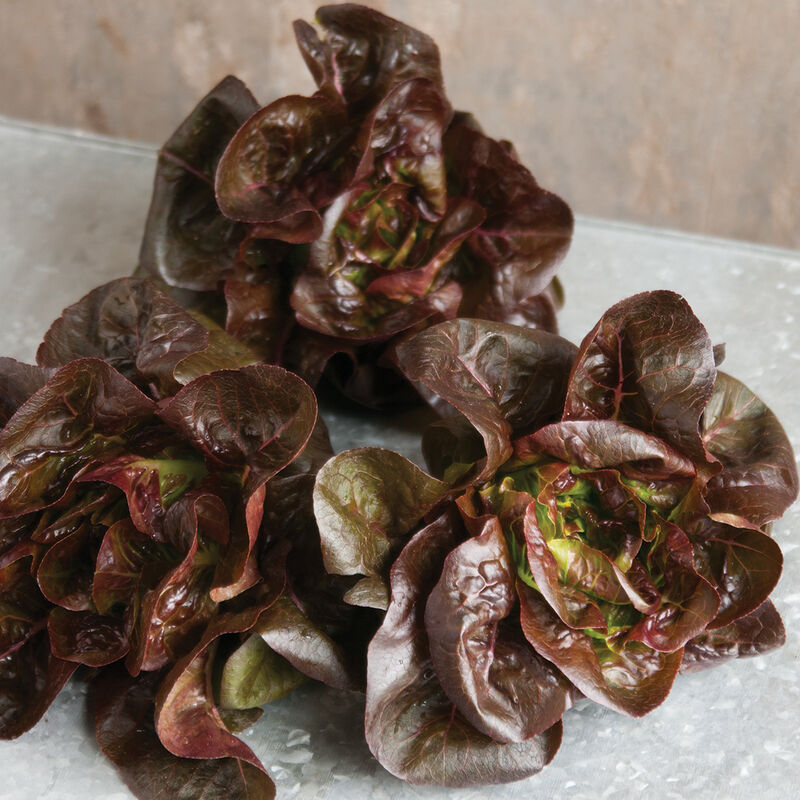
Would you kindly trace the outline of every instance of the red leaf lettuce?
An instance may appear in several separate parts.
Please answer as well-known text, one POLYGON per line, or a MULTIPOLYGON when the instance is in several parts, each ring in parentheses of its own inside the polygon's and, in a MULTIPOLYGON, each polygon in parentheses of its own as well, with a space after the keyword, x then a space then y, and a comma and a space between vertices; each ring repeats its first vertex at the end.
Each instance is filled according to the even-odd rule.
POLYGON ((281 696, 310 677, 340 688, 356 688, 363 678, 357 648, 351 645, 359 610, 336 599, 351 582, 326 575, 310 504, 315 471, 332 453, 312 389, 297 376, 277 366, 251 363, 252 353, 202 315, 189 313, 147 281, 128 279, 101 286, 71 307, 53 324, 38 352, 39 367, 0 361, 4 422, 0 437, 0 737, 16 737, 34 725, 78 666, 93 667, 97 740, 140 798, 186 791, 210 797, 273 798, 274 786, 256 757, 234 733, 252 722, 263 703, 281 696))
POLYGON ((428 36, 371 9, 351 4, 319 8, 315 27, 296 21, 295 38, 319 88, 310 98, 291 94, 261 108, 236 78, 226 78, 196 108, 161 150, 138 274, 163 280, 182 301, 217 310, 231 333, 259 351, 265 359, 291 368, 315 385, 323 372, 345 393, 368 406, 394 404, 412 397, 385 355, 406 334, 442 320, 466 315, 553 330, 560 291, 553 277, 572 235, 572 213, 561 199, 540 187, 507 143, 488 138, 469 114, 454 113, 445 95, 437 46, 428 36))
POLYGON ((511 780, 539 770, 557 747, 554 724, 580 694, 633 717, 648 713, 665 699, 681 666, 690 671, 730 658, 766 652, 784 642, 783 625, 768 596, 779 578, 783 557, 768 528, 797 497, 798 480, 790 445, 775 416, 744 385, 716 369, 715 354, 706 331, 680 296, 665 291, 639 294, 610 308, 577 349, 556 335, 482 320, 460 319, 438 324, 398 344, 395 357, 402 372, 450 412, 429 431, 426 449, 439 478, 428 475, 392 452, 369 448, 341 453, 320 469, 313 497, 327 569, 338 574, 361 575, 368 599, 383 599, 386 616, 369 649, 366 731, 373 752, 389 770, 413 782, 459 785, 511 780))

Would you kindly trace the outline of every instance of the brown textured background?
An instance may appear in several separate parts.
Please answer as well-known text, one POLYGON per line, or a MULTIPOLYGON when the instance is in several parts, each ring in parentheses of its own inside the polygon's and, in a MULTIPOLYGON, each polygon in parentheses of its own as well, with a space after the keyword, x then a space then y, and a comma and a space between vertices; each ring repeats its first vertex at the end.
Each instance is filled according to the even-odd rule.
MULTIPOLYGON (((800 248, 800 0, 495 0, 373 0, 366 3, 431 34, 440 46, 447 89, 455 106, 474 112, 490 135, 512 140, 540 183, 560 193, 581 213, 800 248)), ((162 142, 203 94, 228 72, 245 79, 262 104, 287 93, 310 93, 314 87, 294 43, 290 22, 297 17, 312 19, 317 2, 297 0, 0 0, 0 114, 155 143, 162 142)))

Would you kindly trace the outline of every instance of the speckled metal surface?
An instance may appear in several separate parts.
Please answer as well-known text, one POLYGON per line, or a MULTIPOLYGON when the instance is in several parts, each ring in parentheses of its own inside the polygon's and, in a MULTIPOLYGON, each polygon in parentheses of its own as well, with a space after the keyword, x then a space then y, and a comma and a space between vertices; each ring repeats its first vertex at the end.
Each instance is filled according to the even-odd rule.
MULTIPOLYGON (((553 763, 537 776, 515 785, 454 791, 408 786, 390 776, 372 759, 362 737, 362 699, 312 685, 269 707, 261 721, 244 736, 276 779, 279 800, 490 798, 536 797, 575 800, 637 798, 717 800, 786 800, 800 781, 800 636, 800 508, 795 507, 773 529, 786 558, 783 577, 773 596, 787 626, 787 645, 776 653, 679 679, 667 701, 643 720, 631 720, 585 701, 564 717, 564 742, 553 763)), ((0 122, 0 354, 31 361, 41 335, 59 311, 98 283, 132 271, 149 196, 155 154, 146 148, 0 122)), ((578 341, 610 304, 635 291, 668 287, 685 295, 716 341, 728 342, 725 369, 749 385, 775 410, 800 453, 800 254, 585 219, 578 220, 573 247, 561 271, 568 301, 561 317, 563 335, 578 341)), ((81 684, 71 683, 36 728, 14 742, 0 742, 0 795, 7 800, 123 799, 131 796, 95 744, 81 684)), ((413 415, 394 426, 385 417, 339 411, 327 414, 336 449, 376 442, 420 459, 413 415)))

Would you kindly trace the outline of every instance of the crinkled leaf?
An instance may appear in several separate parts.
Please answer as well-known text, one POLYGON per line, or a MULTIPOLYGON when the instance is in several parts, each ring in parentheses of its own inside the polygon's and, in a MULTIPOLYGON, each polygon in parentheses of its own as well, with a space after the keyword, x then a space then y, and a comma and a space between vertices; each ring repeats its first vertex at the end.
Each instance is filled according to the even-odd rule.
POLYGON ((123 620, 89 611, 69 611, 62 608, 54 608, 50 614, 48 620, 48 629, 53 655, 64 660, 95 667, 105 666, 124 657, 128 651, 128 642, 123 620))
POLYGON ((27 556, 36 556, 39 546, 30 538, 36 527, 36 514, 0 519, 0 570, 27 556))
POLYGON ((321 38, 313 27, 302 21, 294 22, 295 33, 300 50, 318 86, 333 96, 341 95, 355 115, 371 108, 395 86, 409 79, 418 77, 427 78, 443 93, 438 47, 429 36, 377 11, 355 4, 323 6, 317 10, 315 21, 322 30, 321 38))
MULTIPOLYGON (((382 99, 370 117, 370 147, 379 173, 388 173, 396 182, 408 182, 415 186, 429 213, 443 214, 447 205, 447 190, 442 145, 442 137, 452 112, 440 86, 423 77, 415 77, 396 85, 382 99)), ((482 213, 476 224, 484 220, 482 213)))
POLYGON ((719 611, 710 627, 724 627, 759 607, 776 585, 782 570, 783 556, 779 546, 770 536, 758 530, 738 528, 706 519, 693 533, 695 561, 701 574, 715 586, 721 600, 719 611))
POLYGON ((658 291, 638 294, 619 303, 609 309, 582 342, 571 376, 564 409, 564 420, 610 419, 626 423, 664 439, 667 443, 696 459, 705 460, 705 453, 698 429, 700 419, 713 391, 716 372, 712 345, 706 331, 683 298, 673 292, 658 291))
MULTIPOLYGON (((437 321, 455 317, 462 297, 461 287, 454 281, 432 283, 427 274, 411 276, 415 283, 421 282, 425 291, 421 293, 421 286, 414 286, 414 292, 403 300, 369 295, 349 273, 364 259, 353 245, 340 237, 337 232, 342 216, 355 199, 356 191, 350 195, 341 195, 325 212, 324 227, 319 238, 311 245, 309 265, 299 276, 291 296, 291 304, 299 324, 319 333, 360 342, 382 341, 431 317, 437 321)), ((389 272, 384 276, 390 285, 382 287, 393 294, 392 284, 406 279, 389 272)), ((461 223, 468 230, 472 223, 468 216, 461 223)), ((435 259, 430 265, 434 273, 439 264, 435 259)), ((401 269, 397 275, 404 275, 401 269)))
POLYGON ((54 604, 73 611, 86 611, 92 609, 92 579, 93 575, 92 530, 88 524, 84 524, 78 530, 59 540, 49 548, 41 560, 37 572, 37 580, 44 596, 54 604))
POLYGON ((0 433, 0 516, 9 516, 40 509, 58 500, 65 492, 73 478, 93 460, 111 457, 125 447, 122 437, 153 416, 155 404, 105 362, 92 358, 74 360, 54 373, 45 386, 36 392, 19 408, 0 433))
POLYGON ((381 629, 370 646, 367 718, 367 738, 373 751, 390 771, 414 783, 440 783, 450 786, 465 786, 480 783, 514 780, 539 770, 554 754, 560 742, 560 723, 543 735, 522 744, 501 744, 474 729, 451 704, 439 685, 430 657, 424 623, 424 601, 439 576, 444 558, 453 545, 453 520, 446 513, 414 537, 401 554, 392 571, 392 602, 381 629))
POLYGON ((245 228, 220 214, 214 191, 215 170, 223 151, 237 130, 258 108, 257 102, 241 81, 228 75, 202 100, 160 150, 152 198, 140 254, 139 274, 145 277, 159 277, 170 285, 196 290, 215 290, 221 277, 233 268, 245 228))
POLYGON ((254 350, 263 362, 272 363, 278 361, 291 326, 291 320, 282 298, 280 282, 274 275, 267 281, 256 284, 230 279, 225 282, 224 291, 227 310, 226 331, 232 336, 254 350))
POLYGON ((781 516, 798 495, 798 475, 790 442, 774 414, 742 383, 722 372, 718 372, 713 392, 701 421, 701 433, 706 450, 722 463, 722 470, 709 481, 705 498, 713 514, 731 514, 744 518, 754 525, 762 525, 781 516))
POLYGON ((313 391, 298 377, 279 367, 266 365, 257 365, 234 370, 222 370, 199 377, 183 388, 159 412, 165 422, 185 435, 210 461, 222 469, 239 470, 248 467, 243 490, 249 495, 297 457, 302 451, 312 432, 317 418, 317 405, 313 391))
MULTIPOLYGON (((538 448, 556 458, 585 469, 617 468, 627 477, 639 481, 692 479, 696 471, 692 461, 659 438, 613 420, 580 420, 552 423, 531 434, 530 439, 538 448)), ((524 448, 524 442, 516 444, 517 455, 521 453, 524 448)))
POLYGON ((79 482, 74 482, 64 497, 58 502, 36 515, 36 525, 30 536, 34 542, 50 545, 69 535, 88 522, 92 525, 110 526, 127 515, 127 506, 123 497, 115 487, 89 487, 79 482))
POLYGON ((658 706, 668 695, 681 662, 682 650, 663 654, 637 642, 627 643, 621 653, 606 648, 604 640, 591 637, 582 630, 575 630, 564 624, 539 593, 519 580, 517 588, 521 604, 521 622, 523 633, 539 654, 553 662, 582 693, 594 701, 625 714, 636 717, 644 715, 658 706))
POLYGON ((458 319, 435 326, 398 345, 395 358, 406 377, 423 385, 443 398, 466 416, 483 437, 487 455, 487 462, 478 480, 488 477, 511 455, 510 435, 530 431, 556 418, 562 409, 568 373, 575 354, 575 347, 560 337, 541 331, 533 331, 487 321, 458 319))
POLYGON ((448 202, 443 216, 431 234, 430 242, 422 258, 420 266, 409 264, 407 269, 402 269, 402 251, 396 252, 389 270, 369 280, 365 288, 367 299, 374 298, 380 303, 387 299, 408 303, 424 296, 440 285, 450 271, 450 262, 456 255, 462 243, 483 220, 485 215, 480 206, 463 198, 451 198, 448 202))
POLYGON ((153 724, 154 697, 161 675, 157 673, 146 673, 134 679, 121 668, 104 670, 95 682, 93 691, 96 734, 99 746, 117 769, 125 783, 140 800, 161 800, 166 797, 185 798, 202 797, 206 800, 274 800, 276 788, 264 771, 236 758, 193 759, 177 757, 166 750, 159 740, 153 724))
POLYGON ((366 720, 365 725, 367 744, 380 763, 393 774, 414 784, 437 784, 452 787, 459 787, 517 780, 539 772, 554 756, 560 744, 562 728, 559 722, 543 734, 523 742, 503 744, 476 730, 458 711, 441 688, 431 662, 424 620, 426 598, 438 581, 446 555, 455 544, 454 520, 446 513, 417 534, 405 547, 392 568, 392 600, 381 627, 369 646, 366 720))
POLYGON ((524 518, 524 536, 527 549, 528 566, 539 592, 564 625, 574 629, 606 629, 606 621, 597 603, 587 592, 607 600, 620 600, 626 596, 609 559, 599 552, 577 539, 565 539, 553 543, 552 550, 546 536, 537 520, 536 507, 533 502, 528 508, 524 518), (559 549, 560 561, 553 553, 556 544, 563 545, 559 549))
MULTIPOLYGON (((213 579, 209 593, 210 599, 217 603, 230 599, 249 588, 261 578, 256 573, 253 552, 253 541, 261 518, 259 512, 251 525, 247 518, 247 509, 242 514, 241 505, 237 505, 237 513, 230 519, 225 504, 218 496, 198 489, 193 497, 176 509, 169 520, 176 534, 190 530, 196 530, 200 541, 204 542, 212 558, 217 558, 213 573, 213 579)), ((252 506, 263 504, 263 487, 251 497, 252 506)))
POLYGON ((133 601, 145 566, 160 562, 163 564, 162 571, 166 572, 172 564, 172 553, 166 549, 165 545, 157 543, 148 535, 137 530, 131 521, 126 518, 109 527, 104 536, 97 555, 92 585, 92 599, 95 606, 102 615, 125 608, 133 601))
POLYGON ((304 682, 307 678, 285 659, 269 647, 259 635, 252 634, 226 659, 221 676, 219 693, 221 709, 247 709, 257 707, 284 697, 304 682))
POLYGON ((526 317, 526 305, 547 288, 570 244, 573 226, 573 217, 569 206, 558 196, 540 187, 532 175, 502 144, 467 126, 456 124, 450 127, 444 140, 449 192, 475 201, 486 210, 486 220, 469 242, 472 258, 486 265, 489 292, 465 309, 465 314, 505 322, 515 322, 521 314, 526 317))
POLYGON ((54 370, 23 363, 11 358, 0 357, 0 426, 4 425, 16 411, 30 396, 43 387, 52 375, 54 370))
POLYGON ((253 223, 270 223, 272 238, 281 239, 279 222, 287 227, 290 241, 313 241, 321 233, 321 221, 317 208, 327 204, 349 184, 360 156, 348 158, 347 119, 344 107, 319 94, 309 97, 293 95, 281 98, 254 113, 235 134, 220 160, 216 176, 215 191, 220 209, 228 218, 253 223))
POLYGON ((364 319, 363 309, 370 307, 363 291, 338 273, 334 273, 330 278, 304 273, 295 285, 291 300, 299 323, 315 331, 348 340, 367 343, 384 341, 425 321, 449 319, 455 316, 462 296, 461 288, 456 282, 451 281, 425 295, 406 302, 392 301, 393 309, 387 313, 364 319))
POLYGON ((784 645, 786 636, 785 630, 780 616, 772 602, 767 600, 755 610, 726 626, 707 631, 696 637, 686 645, 680 672, 692 672, 701 670, 735 658, 750 657, 761 655, 784 645))
POLYGON ((477 729, 499 742, 520 742, 543 732, 555 724, 572 704, 569 684, 551 664, 537 654, 520 634, 517 626, 504 623, 516 606, 515 577, 503 535, 497 520, 490 520, 481 534, 456 547, 446 558, 440 580, 428 596, 425 617, 431 659, 442 687, 464 717, 477 729))
POLYGON ((333 458, 319 471, 314 490, 314 510, 319 528, 325 567, 329 572, 346 575, 357 574, 384 577, 395 551, 403 544, 408 533, 447 493, 447 485, 429 476, 407 459, 391 451, 378 448, 362 448, 344 452, 333 458))
POLYGON ((103 359, 145 392, 153 383, 160 394, 171 394, 179 388, 174 376, 175 368, 184 358, 209 348, 209 332, 177 303, 160 291, 149 281, 127 278, 113 281, 96 288, 76 303, 64 310, 61 317, 52 324, 37 352, 37 362, 44 367, 62 366, 77 358, 92 357, 103 359))
POLYGON ((243 481, 243 503, 239 505, 231 529, 231 539, 215 576, 212 595, 216 601, 223 601, 252 583, 257 578, 252 555, 262 521, 266 482, 298 458, 314 432, 317 420, 316 398, 311 388, 296 376, 277 366, 257 365, 236 370, 223 370, 201 376, 186 386, 160 412, 162 418, 172 427, 182 432, 197 449, 204 453, 209 463, 222 470, 241 474, 243 481))
POLYGON ((43 629, 46 617, 51 607, 40 591, 36 581, 31 574, 31 565, 28 558, 22 557, 0 569, 0 660, 12 653, 31 637, 43 629))

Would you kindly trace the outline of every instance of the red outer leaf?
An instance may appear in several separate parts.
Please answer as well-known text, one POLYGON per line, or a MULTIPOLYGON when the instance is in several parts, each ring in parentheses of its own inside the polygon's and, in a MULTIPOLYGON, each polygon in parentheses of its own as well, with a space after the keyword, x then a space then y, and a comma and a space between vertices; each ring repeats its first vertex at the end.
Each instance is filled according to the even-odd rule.
POLYGON ((42 631, 12 653, 0 659, 0 739, 14 739, 35 726, 78 666, 55 657, 50 650, 49 640, 46 631, 42 631))
POLYGON ((606 650, 600 660, 591 638, 581 630, 575 630, 565 625, 537 591, 518 580, 517 589, 521 604, 521 625, 526 638, 541 655, 554 663, 581 692, 592 700, 622 713, 636 717, 642 716, 657 707, 668 695, 681 662, 682 650, 663 654, 636 642, 627 644, 621 655, 606 650))
POLYGON ((320 7, 317 11, 315 20, 322 29, 324 38, 320 38, 313 27, 302 21, 295 21, 294 26, 298 45, 309 69, 320 88, 333 96, 341 96, 348 104, 352 112, 358 114, 371 108, 396 85, 410 78, 423 77, 432 81, 443 94, 442 81, 438 48, 431 37, 377 11, 353 3, 320 7))
POLYGON ((165 422, 185 435, 194 446, 202 452, 211 463, 223 469, 239 469, 247 467, 244 488, 246 496, 251 494, 301 453, 312 433, 317 417, 316 398, 311 388, 296 376, 279 367, 266 365, 256 365, 235 370, 222 370, 199 377, 183 388, 158 412, 165 422))
POLYGON ((486 211, 486 220, 468 242, 474 259, 485 265, 488 276, 488 291, 462 310, 462 316, 477 316, 504 322, 514 322, 532 298, 541 294, 548 287, 571 242, 573 218, 570 208, 561 198, 539 186, 531 173, 500 143, 469 126, 454 124, 449 129, 444 140, 450 194, 463 196, 480 204, 486 211))
POLYGON ((321 233, 321 222, 317 208, 327 204, 350 183, 360 157, 340 160, 340 166, 334 171, 328 165, 347 152, 347 117, 343 107, 320 94, 308 98, 294 95, 281 98, 254 113, 235 134, 220 160, 216 176, 215 191, 220 209, 229 218, 246 222, 272 224, 271 238, 281 238, 275 224, 280 222, 288 226, 289 241, 298 241, 298 229, 305 231, 302 241, 314 241, 321 233))
POLYGON ((230 756, 250 763, 260 769, 264 768, 250 748, 227 730, 216 706, 210 691, 210 673, 213 655, 207 648, 193 651, 190 662, 179 662, 177 669, 169 674, 161 686, 157 700, 156 727, 160 739, 167 749, 175 755, 194 758, 217 758, 230 756))
POLYGON ((243 611, 219 615, 208 627, 196 646, 173 666, 159 688, 156 700, 155 724, 159 738, 165 747, 175 755, 193 758, 217 758, 230 755, 264 770, 259 761, 247 745, 235 737, 227 730, 216 706, 211 688, 211 666, 215 640, 223 634, 244 632, 253 628, 262 613, 274 603, 277 595, 274 589, 270 589, 255 603, 243 611))
POLYGON ((92 524, 111 525, 125 515, 118 491, 113 487, 84 487, 77 480, 71 487, 66 496, 57 504, 47 509, 45 513, 36 515, 36 525, 30 536, 34 542, 50 545, 73 533, 88 520, 92 524))
POLYGON ((560 744, 562 730, 560 722, 544 733, 524 742, 503 744, 474 729, 452 704, 438 683, 430 657, 424 623, 425 598, 438 580, 445 557, 455 543, 453 532, 454 520, 446 513, 417 534, 406 546, 392 568, 392 600, 381 627, 372 640, 368 653, 367 703, 365 728, 368 746, 381 764, 393 774, 414 784, 437 784, 452 787, 460 787, 518 780, 540 771, 554 756, 560 744))
POLYGON ((399 366, 408 379, 419 383, 440 396, 466 416, 483 437, 488 458, 478 481, 489 478, 511 454, 510 438, 513 432, 528 432, 558 416, 562 407, 568 373, 576 348, 565 340, 552 334, 484 321, 459 319, 435 326, 398 345, 395 356, 399 366))
POLYGON ((4 425, 16 411, 30 396, 43 387, 52 375, 54 370, 26 364, 11 358, 0 357, 0 425, 4 425))
POLYGON ((41 509, 61 498, 72 480, 84 467, 101 454, 113 454, 123 446, 119 438, 154 415, 155 404, 105 362, 92 358, 74 360, 56 372, 45 386, 36 392, 19 408, 0 433, 0 518, 41 509))
POLYGON ((163 518, 165 511, 162 500, 158 465, 157 461, 146 459, 134 454, 126 454, 91 469, 80 477, 81 482, 90 481, 100 481, 113 485, 124 492, 127 500, 130 519, 138 530, 157 539, 162 539, 163 518))
POLYGON ((0 569, 0 661, 14 652, 33 636, 43 629, 45 620, 51 606, 42 595, 31 573, 31 564, 26 556, 22 556, 0 569))
POLYGON ((326 463, 317 475, 313 499, 315 516, 319 527, 322 552, 326 570, 334 574, 384 576, 396 551, 416 524, 442 500, 448 489, 447 485, 428 475, 407 459, 391 451, 378 448, 362 448, 343 452, 326 463))
POLYGON ((298 377, 279 367, 263 365, 256 365, 236 370, 222 370, 199 377, 186 386, 159 412, 165 422, 185 435, 196 448, 203 452, 210 464, 223 470, 233 470, 242 473, 244 501, 237 524, 233 528, 229 547, 215 578, 213 598, 221 602, 252 584, 256 578, 253 551, 263 516, 264 484, 290 464, 302 453, 314 430, 317 419, 316 397, 310 387, 298 377))
POLYGON ((504 270, 497 278, 500 282, 493 288, 493 297, 497 298, 492 305, 487 304, 479 306, 473 311, 468 309, 468 302, 462 303, 461 313, 476 316, 480 314, 486 318, 531 329, 538 329, 558 333, 557 311, 563 306, 563 291, 557 278, 553 279, 546 289, 539 294, 518 299, 524 290, 524 284, 515 280, 516 275, 513 270, 504 270))
POLYGON ((704 444, 709 453, 721 462, 723 469, 709 480, 705 498, 713 515, 728 514, 742 518, 759 527, 781 516, 798 496, 798 475, 790 442, 774 414, 743 384, 724 373, 718 372, 713 393, 702 418, 701 431, 704 444))
MULTIPOLYGON (((693 478, 696 472, 694 462, 658 438, 624 424, 611 420, 582 420, 553 423, 538 430, 529 437, 530 442, 535 444, 537 449, 576 466, 589 469, 617 468, 628 477, 637 480, 667 479, 671 480, 693 478)), ((516 456, 523 457, 526 451, 526 439, 515 443, 516 456)))
POLYGON ((37 352, 37 363, 45 367, 58 367, 78 358, 89 357, 99 358, 110 364, 123 375, 145 391, 154 383, 162 394, 172 394, 179 386, 174 377, 174 371, 180 362, 192 355, 207 349, 209 345, 209 332, 181 306, 148 281, 127 278, 112 281, 93 290, 76 303, 64 310, 61 317, 52 324, 37 352))
POLYGON ((93 667, 103 667, 124 657, 129 649, 127 637, 122 620, 98 614, 91 611, 70 611, 60 608, 54 608, 48 619, 48 631, 53 655, 64 660, 93 667))
POLYGON ((280 355, 291 326, 290 314, 284 307, 279 276, 271 276, 264 282, 256 284, 230 279, 225 282, 224 291, 227 313, 225 330, 230 334, 258 352, 264 362, 273 363, 280 360, 280 355))
POLYGON ((471 538, 451 551, 445 560, 441 577, 427 599, 425 620, 431 659, 442 687, 459 710, 474 727, 499 742, 519 742, 540 734, 555 724, 572 704, 570 685, 552 665, 536 653, 514 627, 501 624, 516 607, 515 576, 498 520, 490 519, 478 537, 471 538))
POLYGON ((201 101, 160 150, 152 198, 141 249, 138 275, 163 279, 167 284, 194 290, 215 290, 221 277, 233 268, 241 241, 245 234, 244 227, 225 218, 218 209, 214 192, 214 177, 221 154, 238 128, 258 109, 259 104, 242 82, 228 75, 201 101))
POLYGON ((22 558, 33 556, 35 561, 40 551, 40 547, 31 538, 31 531, 36 521, 27 516, 0 520, 0 571, 22 558))
POLYGON ((302 673, 335 688, 346 689, 358 689, 358 683, 347 663, 345 652, 293 602, 287 595, 283 594, 273 605, 262 614, 253 629, 271 649, 281 655, 302 673))
POLYGON ((266 487, 263 485, 254 491, 242 509, 241 504, 237 506, 233 519, 228 542, 215 570, 214 580, 210 595, 215 602, 222 602, 231 598, 258 582, 259 578, 254 551, 263 517, 266 487))
POLYGON ((571 376, 564 409, 564 420, 610 419, 626 423, 659 437, 683 452, 702 462, 706 457, 698 429, 700 419, 713 391, 716 374, 713 350, 708 334, 683 298, 672 292, 658 291, 634 295, 609 309, 582 342, 571 376))
POLYGON ((166 750, 157 737, 153 722, 154 694, 161 677, 160 673, 146 673, 135 679, 120 668, 103 671, 95 682, 93 692, 95 727, 99 746, 117 769, 125 783, 140 800, 162 800, 167 797, 202 797, 206 800, 275 800, 275 785, 262 769, 235 758, 187 759, 174 756, 166 750))
POLYGON ((709 627, 715 628, 726 626, 760 606, 776 585, 782 571, 783 555, 777 543, 766 534, 758 530, 738 528, 709 520, 703 520, 692 533, 694 541, 694 556, 700 572, 717 588, 721 601, 719 612, 709 627))
POLYGON ((686 645, 680 672, 696 672, 734 658, 751 657, 764 654, 784 645, 786 637, 784 627, 779 614, 772 603, 768 600, 749 614, 726 626, 704 632, 686 645))

